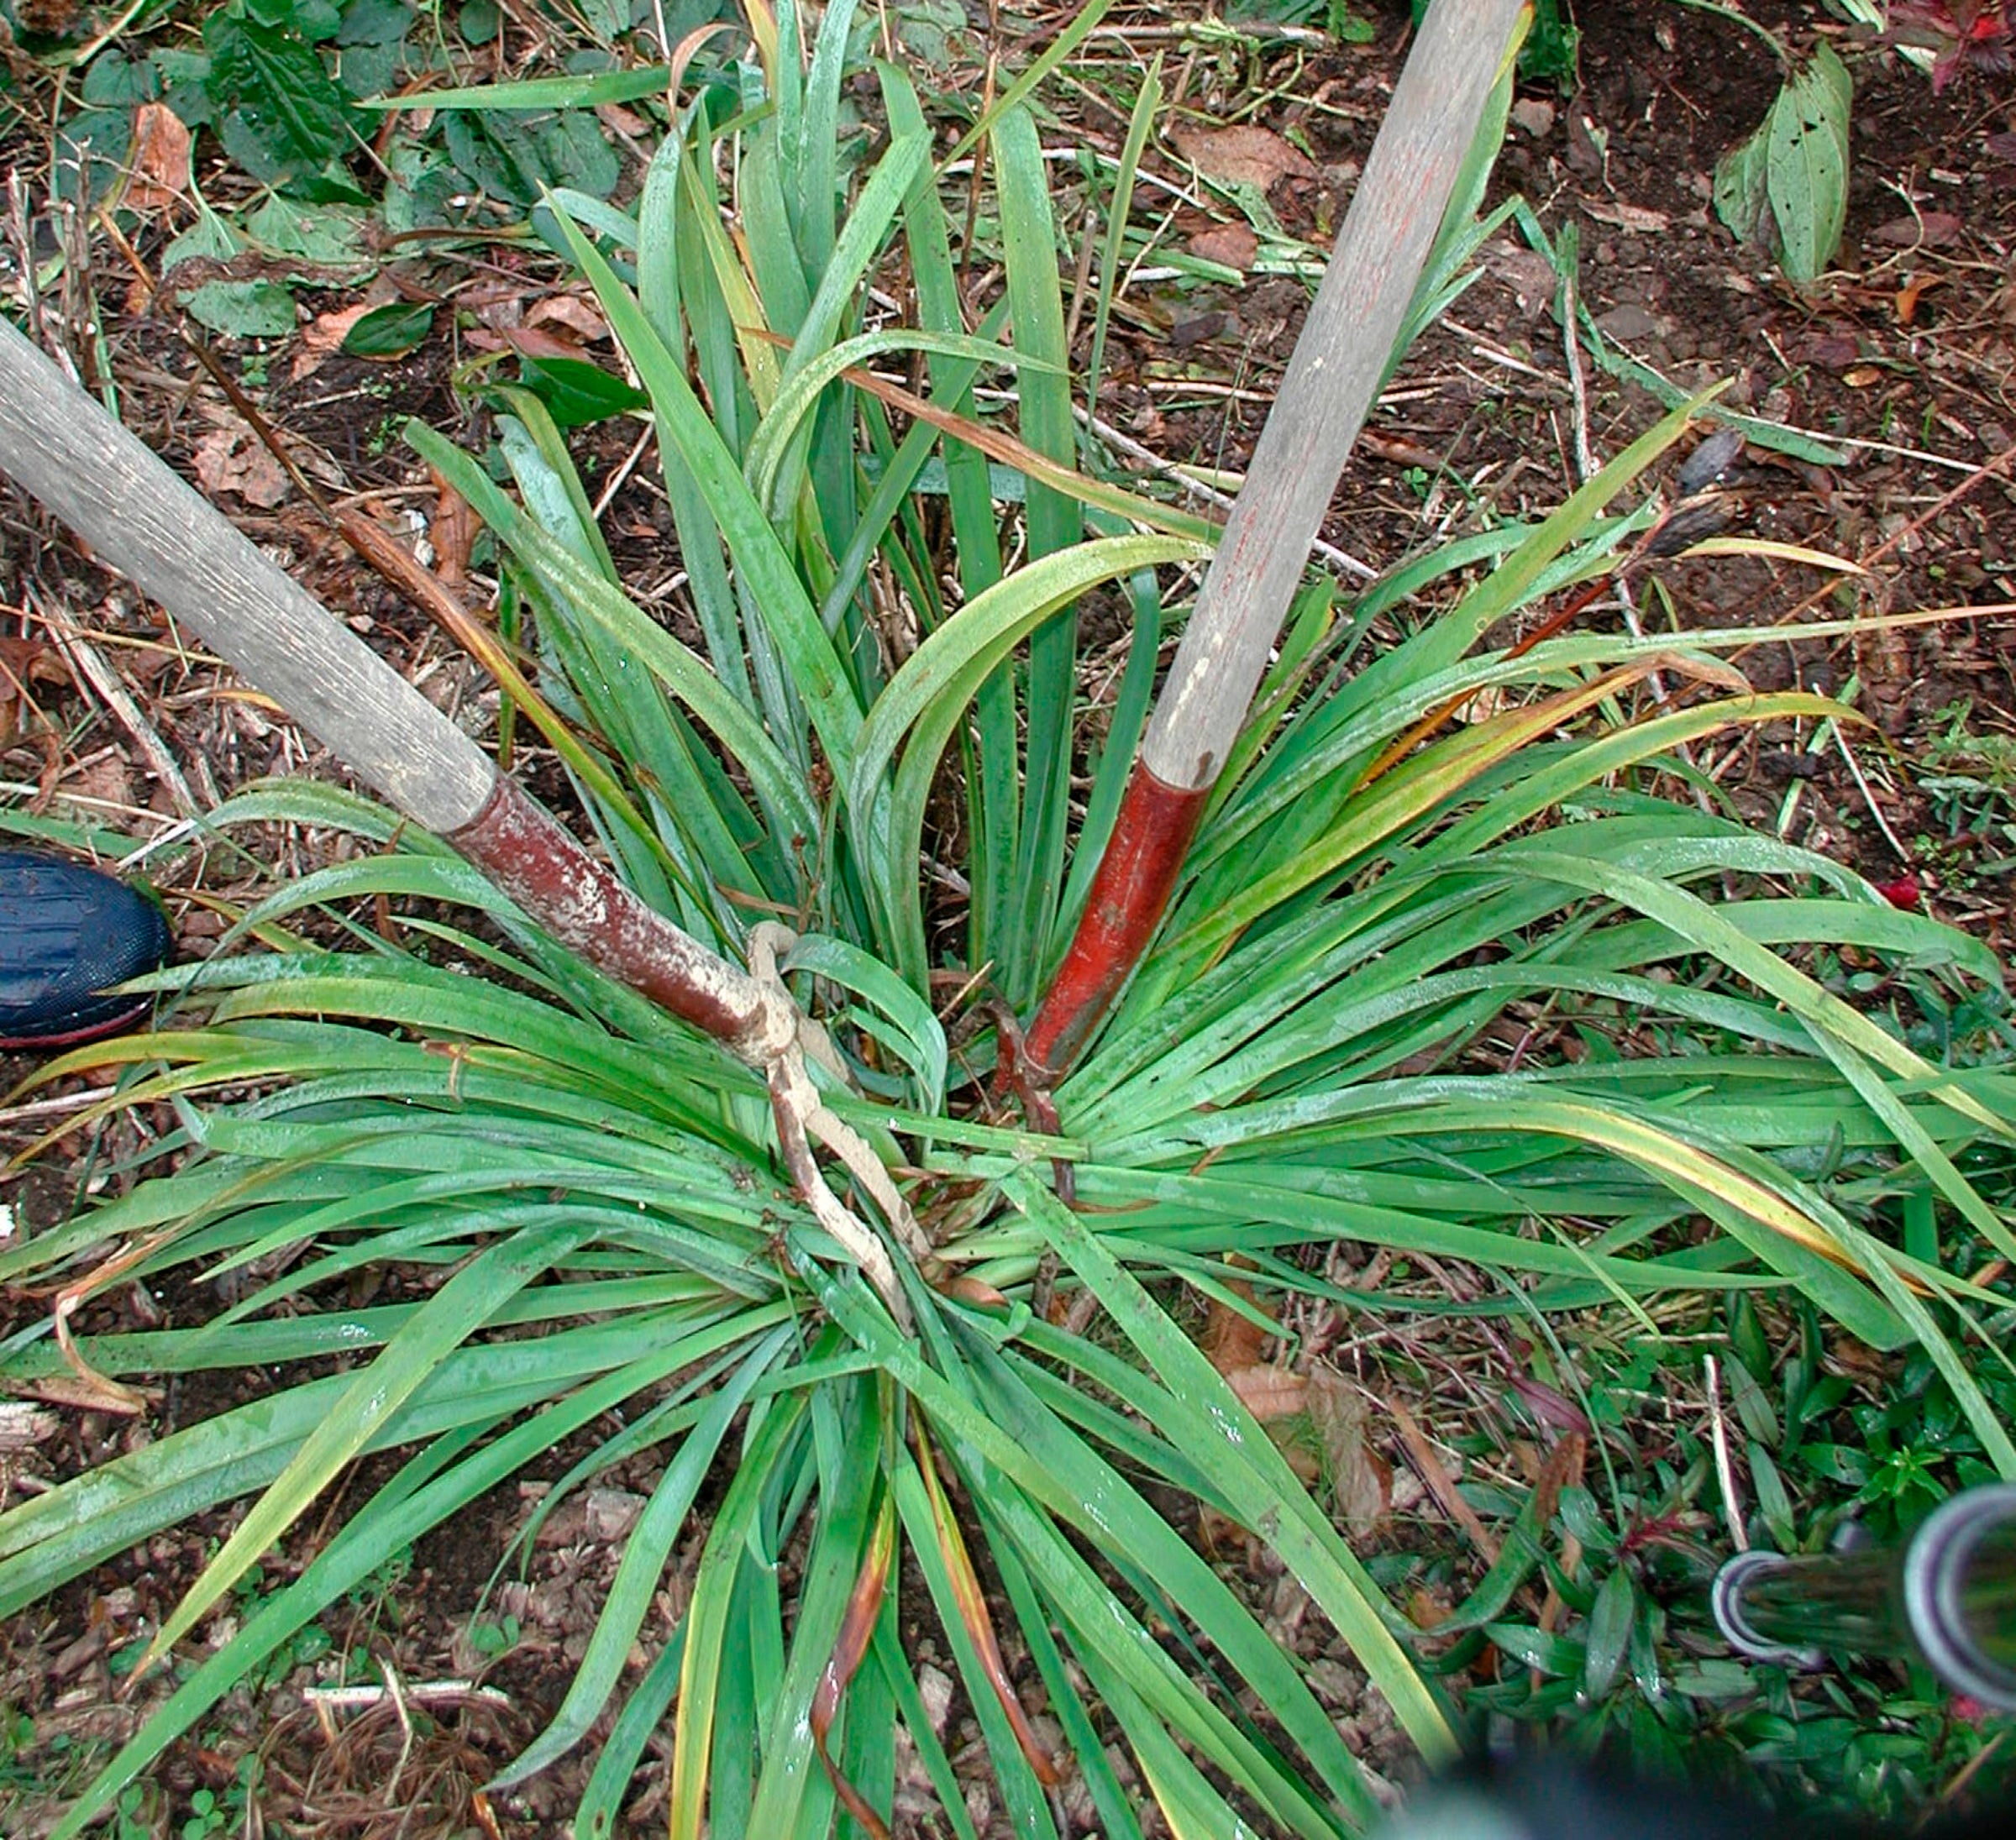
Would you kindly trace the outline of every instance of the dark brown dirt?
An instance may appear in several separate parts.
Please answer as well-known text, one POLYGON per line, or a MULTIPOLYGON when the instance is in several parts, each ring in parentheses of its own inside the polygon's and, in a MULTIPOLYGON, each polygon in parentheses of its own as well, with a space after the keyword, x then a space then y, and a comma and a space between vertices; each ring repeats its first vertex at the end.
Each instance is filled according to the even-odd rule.
MULTIPOLYGON (((1833 273, 1803 295, 1782 280, 1763 251, 1738 246, 1712 211, 1713 167, 1764 118, 1777 76, 1754 37, 1726 21, 1671 7, 1584 7, 1578 90, 1523 90, 1493 195, 1520 191, 1554 239, 1576 233, 1580 302, 1609 343, 1688 391, 1724 381, 1730 406, 1845 443, 1841 464, 1819 466, 1754 445, 1730 475, 1731 532, 1871 561, 1875 575, 1859 595, 1820 592, 1826 578, 1799 565, 1730 557, 1662 566, 1648 615, 1687 629, 2010 600, 2016 581, 2016 402, 2015 163, 1988 144, 2016 116, 2008 84, 1960 81, 1941 95, 1893 54, 1841 41, 1856 77, 1852 181, 1845 243, 1833 273)), ((1581 359, 1584 403, 1578 410, 1557 317, 1556 275, 1512 228, 1486 253, 1487 275, 1410 358, 1345 473, 1327 535, 1348 554, 1384 569, 1445 530, 1546 508, 1578 468, 1578 431, 1599 463, 1644 431, 1666 405, 1581 359)), ((1760 689, 1803 685, 1850 695, 1874 727, 1851 740, 1867 791, 1834 748, 1808 755, 1805 735, 1757 733, 1722 778, 1737 807, 1777 828, 1796 778, 1785 835, 1849 860, 1882 883, 1913 876, 1943 915, 2002 938, 2008 903, 2008 852, 1914 785, 1924 742, 1961 726, 1997 732, 2016 698, 2016 621, 2005 613, 1851 641, 1759 645, 1738 660, 1760 689)), ((1242 286, 1170 296, 1121 328, 1101 412, 1170 459, 1238 470, 1301 326, 1305 290, 1294 281, 1254 276, 1242 286)), ((1320 177, 1283 179, 1268 196, 1285 229, 1318 239, 1362 155, 1394 65, 1387 45, 1314 60, 1263 123, 1318 159, 1320 177)), ((1175 113, 1231 120, 1257 86, 1244 66, 1188 66, 1175 113)), ((1762 3, 1752 15, 1793 37, 1811 26, 1809 8, 1762 3)), ((1203 212, 1178 214, 1173 239, 1210 229, 1203 212)), ((1585 626, 1620 616, 1614 599, 1583 615, 1585 626)))

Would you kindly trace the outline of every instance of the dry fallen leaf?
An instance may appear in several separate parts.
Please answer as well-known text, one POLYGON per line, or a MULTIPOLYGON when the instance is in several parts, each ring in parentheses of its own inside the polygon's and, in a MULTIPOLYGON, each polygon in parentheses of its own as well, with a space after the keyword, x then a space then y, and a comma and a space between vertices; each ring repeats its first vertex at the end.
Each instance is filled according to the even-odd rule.
POLYGON ((298 346, 291 364, 291 377, 297 383, 312 373, 328 358, 339 351, 352 328, 381 302, 369 296, 350 307, 320 314, 300 329, 298 346))
POLYGON ((971 1307, 985 1309, 1005 1309, 1010 1307, 1010 1298, 998 1288, 969 1273, 957 1273, 942 1285, 943 1293, 971 1307))
POLYGON ((475 514, 465 499, 437 472, 429 468, 430 479, 438 493, 428 532, 435 553, 435 571, 444 585, 452 590, 459 588, 466 579, 470 553, 480 524, 475 514))
POLYGON ((1393 1478, 1392 1466, 1371 1446, 1367 1434, 1368 1406, 1362 1392, 1334 1371, 1320 1366, 1309 1377, 1307 1406, 1310 1421, 1322 1447, 1326 1473, 1337 1508, 1351 1533, 1360 1538, 1370 1533, 1392 1506, 1393 1478))
POLYGON ((251 506, 269 509, 279 505, 286 495, 289 484, 285 470, 250 429, 242 426, 222 427, 204 437, 196 446, 192 463, 199 482, 211 497, 234 492, 251 506))
POLYGON ((1560 279, 1551 261, 1537 251, 1516 246, 1501 239, 1486 247, 1483 259, 1486 271, 1511 287, 1522 311, 1530 317, 1549 307, 1560 288, 1560 279))
POLYGON ((1661 233, 1669 229, 1671 220, 1666 212, 1618 201, 1584 199, 1583 210, 1593 220, 1635 233, 1661 233))
POLYGON ((21 1401, 0 1402, 0 1458, 48 1441, 59 1433, 62 1425, 56 1415, 21 1401))
POLYGON ((123 1416, 137 1416, 159 1392, 132 1389, 97 1376, 84 1377, 72 1372, 47 1374, 24 1383, 24 1388, 34 1398, 50 1403, 89 1411, 103 1411, 123 1416))
POLYGON ((24 731, 23 709, 33 706, 32 684, 38 682, 60 686, 71 682, 70 674, 61 658, 46 639, 37 637, 0 637, 0 746, 10 745, 24 731))
POLYGON ((1407 1612, 1410 1617, 1420 1629, 1431 1632, 1450 1619, 1455 1608, 1446 1595, 1427 1587, 1417 1587, 1410 1592, 1407 1603, 1407 1612))
POLYGON ((1226 1381, 1256 1419, 1263 1423, 1290 1417, 1304 1410, 1308 1402, 1309 1381, 1305 1376, 1273 1364, 1254 1364, 1226 1372, 1226 1381))
POLYGON ((134 803, 133 781, 126 763, 117 755, 109 753, 87 762, 66 778, 66 790, 68 796, 84 801, 95 801, 111 808, 131 808, 134 803))
POLYGON ((575 295, 561 294, 542 299, 527 311, 523 323, 528 328, 539 328, 557 334, 570 333, 584 343, 604 341, 611 336, 608 323, 598 307, 575 295))
POLYGON ((1899 325, 1913 324, 1920 298, 1925 291, 1941 284, 1945 278, 1942 275, 1914 275, 1899 290, 1895 298, 1895 312, 1899 325))
MULTIPOLYGON (((1220 1373, 1228 1376, 1259 1364, 1263 1345, 1272 1332, 1268 1319, 1259 1320, 1215 1297, 1209 1303, 1205 1326, 1199 1338, 1199 1345, 1220 1373)), ((1257 1308, 1250 1284, 1242 1280, 1231 1280, 1226 1287, 1247 1305, 1257 1308)))
POLYGON ((605 1545, 613 1545, 627 1533, 641 1517, 647 1502, 645 1497, 626 1490, 596 1486, 586 1490, 584 1502, 585 1536, 605 1545))
POLYGON ((595 113, 601 122, 616 134, 639 141, 652 134, 651 124, 632 110, 615 103, 602 103, 596 106, 595 113))
POLYGON ((1966 231, 1963 220, 1953 212, 1929 211, 1887 221, 1870 233, 1871 240, 1898 247, 1944 247, 1957 242, 1966 231))
POLYGON ((190 181, 191 131, 169 106, 155 101, 141 103, 135 111, 127 185, 119 202, 123 208, 142 213, 160 210, 176 202, 187 190, 190 181))
POLYGON ((525 283, 510 276, 496 276, 476 282, 458 293, 457 302, 459 308, 473 313, 480 324, 494 328, 520 324, 524 316, 525 283))
POLYGON ((1434 1445, 1408 1409, 1397 1398, 1389 1397, 1383 1402, 1384 1411, 1392 1420, 1415 1471, 1437 1503, 1462 1528, 1488 1565, 1495 1562, 1500 1551, 1499 1543, 1458 1491, 1457 1481, 1442 1462, 1434 1445))
POLYGON ((1362 431, 1358 445, 1368 455, 1396 465, 1421 467, 1432 470, 1441 465, 1444 456, 1417 442, 1403 438, 1391 437, 1373 430, 1362 431))
POLYGON ((1227 183, 1250 183, 1267 190, 1284 176, 1315 181, 1321 176, 1320 170, 1310 159, 1269 129, 1251 124, 1214 129, 1194 128, 1173 129, 1171 138, 1180 152, 1209 177, 1227 183))
POLYGON ((1249 226, 1242 223, 1214 224, 1189 238, 1190 252, 1201 259, 1243 270, 1251 265, 1257 254, 1259 238, 1249 226))
POLYGON ((583 349, 579 343, 571 338, 560 338, 534 328, 513 326, 493 332, 474 329, 464 335, 470 349, 486 352, 512 351, 536 359, 579 359, 583 349))

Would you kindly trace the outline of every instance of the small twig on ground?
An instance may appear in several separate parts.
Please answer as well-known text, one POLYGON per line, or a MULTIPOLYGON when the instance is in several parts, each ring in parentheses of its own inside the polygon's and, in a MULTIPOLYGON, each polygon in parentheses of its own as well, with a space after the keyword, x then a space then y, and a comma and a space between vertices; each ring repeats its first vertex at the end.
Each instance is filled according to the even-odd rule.
POLYGON ((1704 1369, 1716 1473, 1725 1518, 1735 1551, 1747 1552, 1749 1546, 1719 1394, 1719 1374, 1716 1357, 1712 1354, 1704 1354, 1704 1369))
POLYGON ((18 168, 8 176, 9 233, 25 310, 27 329, 36 343, 81 389, 84 385, 66 339, 49 338, 43 304, 36 283, 40 265, 37 258, 28 184, 18 168))
POLYGON ((1586 381, 1578 330, 1577 275, 1572 264, 1565 264, 1562 276, 1562 344, 1568 375, 1573 414, 1575 459, 1579 482, 1586 484, 1599 469, 1589 433, 1586 381))
POLYGON ((1976 1775, 1993 1759, 2009 1736, 2007 1727, 2000 1731, 1966 1763, 1940 1790, 1937 1798, 1940 1806, 1950 1806, 1962 1795, 1976 1775))
POLYGON ((102 700, 127 733, 150 770, 169 794, 177 812, 185 819, 197 815, 203 808, 191 789, 176 759, 107 659, 57 608, 30 587, 27 600, 78 677, 102 700))
MULTIPOLYGON (((1601 468, 1589 433, 1587 385, 1579 338, 1579 322, 1576 270, 1571 262, 1562 275, 1563 305, 1562 343, 1573 409, 1575 460, 1579 480, 1585 485, 1601 468)), ((1635 640, 1643 638, 1643 626, 1625 576, 1620 570, 1615 582, 1615 595, 1628 631, 1635 640)), ((1654 669, 1646 679, 1655 701, 1663 706, 1671 700, 1663 674, 1654 669)), ((1704 791, 1695 787, 1694 799, 1706 810, 1709 802, 1704 791)), ((1683 758, 1692 758, 1684 743, 1679 750, 1683 758)))
POLYGON ((378 1660, 380 1672, 402 1732, 399 1754, 385 1786, 385 1804, 388 1808, 395 1804, 399 1784, 413 1749, 416 1736, 411 1710, 397 1671, 389 1659, 381 1655, 378 1660))
MULTIPOLYGON (((1096 207, 1089 204, 1082 216, 1079 238, 1080 246, 1067 319, 1064 348, 1068 352, 1074 347, 1085 304, 1091 295, 1090 285, 1093 265, 1097 254, 1099 216, 1096 207)), ((1098 378, 1093 378, 1093 387, 1096 389, 1098 378)))
MULTIPOLYGON (((1229 511, 1235 500, 1194 476, 1179 464, 1167 460, 1109 422, 1074 403, 1074 412, 1090 433, 1130 460, 1179 484, 1200 501, 1221 511, 1229 511)), ((1364 582, 1378 579, 1378 571, 1366 563, 1319 537, 1312 546, 1312 552, 1341 574, 1364 582)))
MULTIPOLYGON (((2016 459, 2016 442, 1971 469, 1966 476, 1924 510, 1856 560, 1865 574, 1926 527, 1933 520, 1989 479, 2006 474, 2016 459)), ((1822 602, 1839 586, 1838 578, 1828 580, 1801 599, 1781 620, 1760 632, 1759 644, 1784 640, 1803 616, 1822 602)), ((1751 647, 1746 647, 1731 655, 1731 663, 1739 663, 1751 647)))
POLYGON ((1328 51, 1334 49, 1335 39, 1320 28, 1274 22, 1227 22, 1214 18, 1158 25, 1100 24, 1088 35, 1088 44, 1104 39, 1116 41, 1130 48, 1144 44, 1183 43, 1204 44, 1242 39, 1256 42, 1292 44, 1328 51))
MULTIPOLYGON (((507 1707, 512 1704, 509 1696, 499 1689, 460 1678, 436 1681, 402 1683, 401 1691, 410 1704, 423 1704, 478 1700, 507 1707)), ((303 1700, 312 1706, 342 1710, 368 1708, 384 1703, 389 1694, 384 1685, 360 1684, 340 1686, 312 1686, 303 1689, 303 1700)))
POLYGON ((1496 1563, 1502 1547, 1457 1489, 1454 1481, 1413 1415, 1397 1398, 1388 1397, 1378 1402, 1391 1416, 1410 1460, 1424 1485, 1442 1509, 1461 1526, 1488 1566, 1496 1563))
POLYGON ((1788 423, 1777 423, 1784 432, 1825 444, 1910 460, 1951 472, 1972 473, 1976 469, 1976 463, 1901 444, 1871 438, 1827 433, 1798 427, 1788 423))
POLYGON ((1441 323, 1445 330, 1467 342, 1472 354, 1538 384, 1558 388, 1558 379, 1494 343, 1486 335, 1445 315, 1441 323))
POLYGON ((655 424, 648 422, 623 460, 612 474, 592 508, 592 517, 598 524, 615 496, 627 480, 656 433, 655 424))
POLYGON ((1841 730, 1840 723, 1830 723, 1830 737, 1855 781, 1866 808, 1900 864, 1908 868, 1912 866, 1913 858, 1890 826, 1874 798, 1868 783, 1841 730))
POLYGON ((0 1129, 32 1124, 44 1118, 62 1116, 76 1111, 87 1110, 113 1097, 118 1088, 109 1084, 25 1102, 0 1109, 0 1129))
MULTIPOLYGON (((197 836, 201 826, 195 818, 185 818, 176 820, 160 833, 118 859, 115 867, 118 873, 125 876, 164 850, 197 836)), ((207 775, 203 804, 206 810, 222 801, 214 796, 216 789, 207 775)))

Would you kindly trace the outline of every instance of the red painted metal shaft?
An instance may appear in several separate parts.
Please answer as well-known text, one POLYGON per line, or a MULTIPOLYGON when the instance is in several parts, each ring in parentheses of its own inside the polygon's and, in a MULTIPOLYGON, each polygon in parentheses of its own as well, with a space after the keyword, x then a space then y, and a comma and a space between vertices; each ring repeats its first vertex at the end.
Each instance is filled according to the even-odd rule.
POLYGON ((1035 1065, 1055 1075, 1065 1071, 1131 972, 1158 925, 1210 792, 1209 787, 1189 789, 1168 785, 1138 761, 1127 786, 1074 936, 1027 1036, 1027 1054, 1035 1065))
POLYGON ((447 834, 447 841, 558 938, 592 963, 747 1057, 759 1056, 769 1016, 761 985, 659 915, 512 781, 500 775, 475 818, 447 834))

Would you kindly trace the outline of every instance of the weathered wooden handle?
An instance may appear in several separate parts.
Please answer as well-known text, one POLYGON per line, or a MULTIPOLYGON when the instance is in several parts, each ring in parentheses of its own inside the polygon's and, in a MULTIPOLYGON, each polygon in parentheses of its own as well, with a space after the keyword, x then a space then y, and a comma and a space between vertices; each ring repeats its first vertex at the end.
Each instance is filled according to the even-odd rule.
POLYGON ((448 832, 475 819, 490 794, 496 769, 480 748, 130 432, 70 381, 13 327, 0 320, 0 468, 86 540, 93 552, 200 637, 396 805, 432 831, 448 832))
POLYGON ((1494 84, 1504 64, 1524 0, 1434 0, 1417 34, 1261 436, 1142 746, 1142 763, 1169 788, 1208 788, 1228 759, 1344 466, 1373 400, 1494 84))
POLYGON ((1434 0, 1410 52, 1156 706, 1074 935, 1027 1035, 1028 1054, 1053 1077, 1066 1071, 1128 978, 1160 924, 1211 789, 1229 758, 1341 474, 1375 396, 1527 0, 1434 0))
POLYGON ((94 552, 281 705, 403 813, 447 839, 549 930, 589 960, 760 1065, 795 1037, 796 1014, 771 990, 651 910, 498 770, 483 750, 4 320, 0 320, 0 468, 82 537, 94 552))

